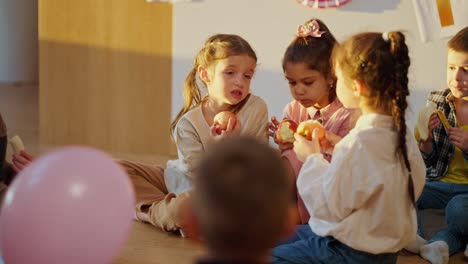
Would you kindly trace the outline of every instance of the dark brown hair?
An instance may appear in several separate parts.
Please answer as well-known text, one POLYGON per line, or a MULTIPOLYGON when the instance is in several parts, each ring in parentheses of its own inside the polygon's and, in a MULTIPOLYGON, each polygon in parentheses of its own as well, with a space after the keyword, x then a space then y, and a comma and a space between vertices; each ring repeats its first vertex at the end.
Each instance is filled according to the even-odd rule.
POLYGON ((463 29, 459 31, 456 35, 449 40, 448 44, 448 48, 453 50, 457 52, 466 53, 468 53, 468 26, 463 29))
POLYGON ((368 94, 364 95, 367 98, 366 102, 372 109, 381 109, 385 112, 391 114, 393 117, 394 124, 399 134, 396 151, 402 155, 405 165, 409 172, 409 178, 408 191, 411 199, 415 205, 415 200, 413 182, 411 175, 411 168, 408 157, 406 141, 406 136, 407 130, 405 116, 405 112, 408 106, 407 97, 409 95, 408 80, 408 71, 410 64, 408 48, 405 42, 405 36, 399 31, 385 33, 363 33, 355 35, 344 42, 342 46, 336 46, 333 55, 333 62, 338 64, 346 79, 345 83, 351 80, 357 80, 363 82, 368 89, 368 94))
MULTIPOLYGON (((305 63, 309 69, 319 71, 325 78, 329 78, 335 79, 330 59, 334 45, 337 43, 335 38, 326 25, 319 19, 314 18, 307 21, 306 24, 310 23, 315 20, 318 23, 320 30, 324 32, 321 37, 311 37, 313 36, 302 37, 296 36, 286 49, 282 62, 283 71, 287 63, 305 63)), ((330 93, 335 95, 335 92, 330 93)))
POLYGON ((277 152, 264 143, 252 138, 242 137, 221 140, 206 151, 195 178, 195 187, 193 197, 194 214, 199 223, 201 234, 210 249, 219 254, 230 254, 234 252, 251 256, 257 256, 274 247, 283 234, 288 220, 288 209, 291 205, 292 181, 288 179, 280 157, 277 152))
MULTIPOLYGON (((194 64, 192 69, 185 79, 183 91, 184 105, 171 124, 171 133, 173 132, 178 122, 183 115, 201 103, 202 99, 201 90, 197 82, 197 74, 198 68, 201 64, 207 68, 217 61, 231 56, 240 55, 247 55, 257 61, 257 57, 255 52, 247 41, 238 35, 224 34, 216 34, 207 39, 202 48, 198 53, 194 61, 194 64)), ((244 105, 248 97, 246 97, 243 101, 236 105, 230 110, 235 113, 244 105)))

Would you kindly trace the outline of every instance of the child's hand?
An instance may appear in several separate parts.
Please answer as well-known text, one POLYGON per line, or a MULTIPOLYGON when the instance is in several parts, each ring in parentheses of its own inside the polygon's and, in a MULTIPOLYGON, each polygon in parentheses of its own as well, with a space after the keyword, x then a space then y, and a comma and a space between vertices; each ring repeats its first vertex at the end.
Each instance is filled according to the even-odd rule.
POLYGON ((269 136, 273 138, 275 143, 279 144, 278 143, 275 135, 278 127, 279 123, 274 115, 271 119, 271 122, 268 122, 268 124, 269 136))
POLYGON ((329 154, 331 155, 333 153, 334 147, 342 138, 339 136, 330 132, 326 131, 325 137, 324 138, 320 140, 320 145, 322 149, 322 153, 329 154))
POLYGON ((433 129, 441 125, 441 122, 439 118, 438 117, 437 113, 433 113, 430 118, 428 124, 429 133, 428 134, 428 138, 425 140, 421 140, 420 146, 419 146, 421 151, 422 151, 425 153, 429 153, 433 150, 432 149, 433 129))
POLYGON ((308 140, 303 136, 296 133, 294 135, 295 139, 294 146, 294 150, 296 154, 298 159, 303 162, 306 160, 309 155, 316 153, 320 153, 321 149, 318 137, 318 130, 317 128, 313 130, 312 136, 312 140, 310 141, 308 140))
POLYGON ((34 160, 34 156, 31 154, 23 150, 19 152, 21 153, 13 154, 12 165, 12 167, 16 173, 18 173, 24 169, 27 166, 34 160))
POLYGON ((276 134, 278 127, 278 125, 280 124, 274 115, 271 119, 271 122, 268 123, 269 135, 271 137, 272 137, 275 143, 279 145, 278 146, 281 152, 288 150, 293 148, 293 143, 287 142, 283 143, 279 142, 276 134))
POLYGON ((437 126, 441 125, 441 122, 437 114, 438 113, 433 113, 430 118, 428 123, 429 135, 427 141, 432 141, 433 135, 432 133, 434 128, 439 127, 437 126))
POLYGON ((294 147, 293 143, 287 142, 285 143, 277 143, 280 151, 283 152, 287 150, 293 149, 293 145, 294 147))
POLYGON ((448 134, 451 141, 456 147, 460 148, 463 152, 467 152, 468 150, 468 131, 463 130, 462 128, 454 127, 449 127, 448 130, 448 134))
POLYGON ((216 140, 219 140, 226 137, 236 136, 240 135, 241 128, 241 124, 239 120, 237 120, 237 122, 234 128, 234 122, 233 124, 232 119, 229 119, 228 124, 226 130, 222 130, 216 122, 214 122, 210 129, 212 137, 216 140))

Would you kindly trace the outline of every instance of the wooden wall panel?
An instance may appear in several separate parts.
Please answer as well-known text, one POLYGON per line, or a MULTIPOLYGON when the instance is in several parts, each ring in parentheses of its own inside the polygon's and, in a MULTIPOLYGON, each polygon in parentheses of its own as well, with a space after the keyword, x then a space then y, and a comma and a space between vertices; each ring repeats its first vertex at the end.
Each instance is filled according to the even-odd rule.
POLYGON ((96 0, 65 1, 60 0, 40 0, 39 5, 39 119, 40 144, 48 145, 85 144, 116 152, 166 154, 170 152, 170 142, 169 129, 170 123, 172 40, 172 8, 171 4, 155 3, 148 3, 143 0, 114 0, 110 1, 96 0))

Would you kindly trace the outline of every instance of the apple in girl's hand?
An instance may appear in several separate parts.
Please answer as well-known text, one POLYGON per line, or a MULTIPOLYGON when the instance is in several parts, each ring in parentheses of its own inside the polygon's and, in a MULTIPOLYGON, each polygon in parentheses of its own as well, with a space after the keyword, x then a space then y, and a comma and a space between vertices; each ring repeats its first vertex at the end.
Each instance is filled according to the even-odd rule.
POLYGON ((302 122, 298 125, 297 132, 297 133, 305 137, 309 140, 312 140, 312 134, 313 130, 317 128, 318 130, 318 138, 319 140, 324 138, 325 136, 325 130, 321 123, 315 120, 307 120, 302 122))
POLYGON ((213 123, 218 125, 219 129, 216 130, 216 133, 220 135, 222 130, 226 130, 228 125, 229 120, 231 119, 232 127, 234 129, 236 125, 237 121, 237 118, 235 114, 229 111, 222 111, 215 115, 213 122, 213 123))
POLYGON ((295 139, 294 138, 294 132, 295 134, 298 126, 297 123, 292 120, 288 119, 283 119, 278 126, 275 135, 276 140, 280 143, 293 143, 295 139))

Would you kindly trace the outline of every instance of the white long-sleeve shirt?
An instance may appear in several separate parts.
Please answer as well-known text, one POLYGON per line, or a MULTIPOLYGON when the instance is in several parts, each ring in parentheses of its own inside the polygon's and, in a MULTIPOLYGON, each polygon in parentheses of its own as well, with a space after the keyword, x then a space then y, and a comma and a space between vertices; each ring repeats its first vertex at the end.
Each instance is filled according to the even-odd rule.
MULTIPOLYGON (((309 224, 313 231, 320 236, 332 236, 341 242, 355 249, 375 254, 396 252, 415 238, 417 227, 416 212, 408 193, 408 187, 409 173, 403 162, 403 158, 395 154, 397 143, 397 133, 393 125, 392 117, 378 114, 367 114, 359 118, 354 129, 335 146, 331 163, 327 162, 320 153, 311 155, 306 159, 298 177, 297 184, 299 192, 311 216, 309 224)), ((425 182, 425 166, 416 142, 408 129, 406 139, 416 199, 420 196, 425 182)))
MULTIPOLYGON (((177 194, 190 190, 192 186, 192 176, 202 155, 205 151, 207 145, 213 141, 210 128, 204 117, 201 107, 196 107, 181 117, 176 126, 174 134, 174 139, 178 152, 178 159, 168 161, 164 174, 165 183, 169 192, 173 192, 177 194)), ((266 103, 259 97, 251 94, 247 102, 236 115, 240 123, 241 127, 240 135, 256 137, 263 141, 268 142, 267 126, 268 122, 268 115, 266 103)))

